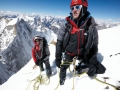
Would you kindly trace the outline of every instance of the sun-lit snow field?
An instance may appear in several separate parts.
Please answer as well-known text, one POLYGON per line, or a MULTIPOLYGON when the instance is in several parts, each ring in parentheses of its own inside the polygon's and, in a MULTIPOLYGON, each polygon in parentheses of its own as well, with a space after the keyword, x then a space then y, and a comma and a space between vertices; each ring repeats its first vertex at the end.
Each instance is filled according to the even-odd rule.
MULTIPOLYGON (((120 86, 120 69, 119 71, 120 65, 120 40, 119 42, 120 36, 120 26, 118 26, 116 27, 103 30, 101 30, 97 33, 99 33, 99 47, 98 58, 101 63, 105 66, 107 70, 106 71, 104 74, 100 74, 96 77, 103 81, 105 81, 102 77, 110 77, 106 81, 107 82, 116 86, 120 86), (111 57, 109 56, 112 55, 111 57)), ((35 78, 40 74, 39 67, 37 67, 34 69, 33 70, 34 63, 32 59, 20 70, 20 71, 10 77, 7 82, 6 82, 0 86, 0 90, 26 90, 27 87, 30 82, 27 80, 32 80, 35 78)), ((74 80, 74 90, 106 90, 108 89, 104 89, 108 86, 110 88, 107 90, 115 90, 113 87, 109 86, 99 82, 94 79, 90 77, 89 78, 87 74, 84 74, 79 77, 75 77, 74 80)), ((50 62, 52 69, 53 74, 51 78, 50 79, 50 84, 48 85, 41 85, 39 86, 39 90, 54 90, 57 86, 59 82, 58 72, 58 68, 56 67, 54 63, 55 55, 55 46, 52 44, 51 43, 49 47, 50 49, 51 54, 50 58, 50 62)), ((67 75, 66 80, 63 86, 58 86, 57 90, 72 90, 73 86, 73 78, 71 73, 67 69, 67 75)), ((33 84, 31 83, 29 90, 33 90, 33 84)), ((44 74, 45 74, 45 71, 41 73, 44 74)), ((72 71, 72 68, 71 69, 72 71)))

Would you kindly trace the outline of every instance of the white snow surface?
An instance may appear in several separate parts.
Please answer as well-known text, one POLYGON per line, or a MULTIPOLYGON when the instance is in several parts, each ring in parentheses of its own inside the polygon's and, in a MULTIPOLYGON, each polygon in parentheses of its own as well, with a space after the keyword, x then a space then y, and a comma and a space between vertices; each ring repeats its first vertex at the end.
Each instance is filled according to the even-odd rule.
POLYGON ((6 26, 6 22, 4 18, 3 17, 0 21, 0 35, 1 33, 5 27, 6 26))
POLYGON ((15 25, 17 23, 18 19, 19 18, 15 18, 11 20, 7 25, 7 26, 11 25, 15 25))
MULTIPOLYGON (((99 46, 98 59, 106 68, 106 72, 103 74, 98 74, 97 77, 98 78, 104 82, 103 77, 108 77, 110 78, 105 81, 109 83, 110 83, 116 86, 120 86, 120 83, 117 81, 120 81, 120 69, 119 71, 120 65, 120 40, 119 42, 120 34, 120 26, 118 26, 116 27, 107 29, 98 31, 99 39, 99 46), (111 57, 109 56, 112 55, 111 57)), ((34 63, 32 57, 31 60, 19 71, 15 74, 10 77, 4 84, 0 85, 0 90, 26 90, 27 87, 30 82, 28 82, 28 80, 32 80, 38 76, 40 74, 39 67, 38 67, 35 69, 33 69, 34 63)), ((99 82, 94 79, 90 78, 87 74, 84 74, 79 77, 75 77, 74 80, 74 90, 106 90, 105 87, 108 86, 109 86, 109 89, 107 90, 114 90, 114 88, 110 86, 99 82)), ((51 78, 50 76, 50 84, 46 86, 47 85, 40 85, 39 90, 54 90, 57 86, 59 82, 58 72, 58 68, 56 67, 54 62, 55 56, 55 46, 52 44, 51 43, 49 47, 51 55, 50 56, 50 63, 52 68, 52 72, 53 74, 51 78)), ((57 90, 72 90, 73 86, 73 78, 71 73, 67 70, 66 80, 63 86, 58 86, 57 90)), ((31 83, 29 90, 33 90, 33 84, 31 83)), ((44 74, 45 74, 45 71, 41 73, 44 74)), ((71 65, 71 69, 72 71, 72 67, 71 65)))

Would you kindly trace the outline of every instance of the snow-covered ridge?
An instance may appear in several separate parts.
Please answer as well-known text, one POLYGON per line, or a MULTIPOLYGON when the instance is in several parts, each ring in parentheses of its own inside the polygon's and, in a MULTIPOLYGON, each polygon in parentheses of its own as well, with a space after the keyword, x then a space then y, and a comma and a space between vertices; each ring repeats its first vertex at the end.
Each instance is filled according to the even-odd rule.
POLYGON ((114 22, 106 21, 102 21, 96 20, 97 25, 97 29, 100 30, 107 29, 105 28, 110 28, 118 26, 120 26, 120 22, 114 22))
POLYGON ((59 28, 54 26, 56 29, 51 30, 50 28, 53 24, 53 23, 57 21, 59 25, 59 21, 61 20, 55 18, 49 17, 50 18, 43 17, 41 18, 37 16, 30 16, 21 14, 15 18, 7 17, 1 17, 0 20, 0 54, 0 72, 0 84, 4 83, 8 78, 19 70, 30 60, 31 56, 31 49, 33 46, 33 42, 32 40, 34 35, 37 35, 35 34, 42 36, 46 38, 49 44, 53 39, 56 39, 56 34, 55 35, 54 30, 57 30, 56 32, 58 31, 59 28))
MULTIPOLYGON (((20 17, 24 18, 25 22, 27 19, 29 22, 36 21, 32 19, 36 19, 37 21, 40 20, 42 22, 46 22, 47 26, 49 26, 50 24, 48 23, 51 23, 51 28, 50 26, 49 29, 53 29, 55 27, 59 28, 60 23, 58 25, 58 21, 59 22, 63 22, 64 24, 65 20, 64 18, 57 18, 53 16, 45 15, 47 16, 43 15, 45 16, 41 15, 37 15, 33 14, 34 15, 23 14, 18 12, 14 12, 6 11, 8 12, 0 11, 0 17, 4 17, 2 16, 9 18, 14 18, 18 17, 22 18, 20 17), (55 19, 55 22, 52 20, 55 19)), ((120 22, 112 22, 108 20, 101 20, 95 19, 97 24, 98 24, 97 29, 100 30, 113 27, 120 25, 120 22)), ((35 24, 33 23, 32 23, 30 24, 35 24)), ((56 32, 56 30, 53 31, 56 32)))
POLYGON ((1 15, 0 22, 0 57, 0 84, 4 83, 8 78, 22 68, 31 58, 31 49, 33 45, 32 38, 33 40, 33 36, 37 34, 38 35, 42 36, 46 38, 49 44, 54 39, 56 42, 57 35, 56 35, 58 31, 64 22, 65 22, 64 19, 52 17, 50 16, 33 15, 21 14, 11 14, 9 17, 9 14, 3 15, 0 14, 1 15))
POLYGON ((15 23, 14 21, 14 24, 11 20, 8 26, 6 24, 6 26, 1 34, 0 43, 1 41, 0 56, 2 56, 2 59, 0 59, 1 67, 0 65, 1 69, 0 71, 5 73, 0 73, 0 84, 4 83, 11 75, 15 73, 19 70, 28 62, 31 57, 31 55, 30 51, 33 44, 31 38, 31 36, 32 30, 30 26, 23 20, 20 21, 15 23))
MULTIPOLYGON (((12 38, 14 38, 14 36, 12 37, 12 34, 8 34, 10 33, 17 32, 15 31, 16 29, 16 23, 20 22, 22 18, 33 30, 34 30, 41 33, 45 33, 46 31, 46 34, 49 30, 55 33, 57 33, 59 29, 61 24, 62 24, 63 20, 58 18, 54 18, 50 16, 32 16, 25 14, 21 14, 16 18, 10 18, 2 17, 0 20, 0 33, 2 37, 0 37, 4 39, 4 41, 2 40, 3 42, 6 42, 7 38, 8 40, 9 38, 8 36, 5 40, 4 36, 10 35, 12 38)), ((4 45, 4 50, 9 44, 8 42, 7 44, 5 43, 3 45, 2 43, 2 48, 4 45)), ((9 39, 12 40, 13 40, 13 39, 9 39)))
MULTIPOLYGON (((97 78, 102 81, 114 85, 118 87, 120 87, 120 70, 118 70, 120 67, 120 40, 119 42, 117 38, 120 38, 120 26, 116 27, 107 29, 101 30, 98 31, 99 39, 99 45, 98 60, 106 67, 106 71, 104 74, 100 74, 96 75, 97 78), (109 55, 112 55, 110 58, 109 55), (103 79, 106 78, 108 79, 103 79), (112 38, 111 36, 112 34, 112 38), (107 39, 106 37, 107 35, 107 39), (117 53, 119 54, 116 54, 117 53)), ((86 74, 84 74, 78 77, 79 76, 75 76, 74 79, 74 83, 73 80, 73 75, 67 69, 66 79, 64 85, 60 85, 57 87, 59 80, 58 69, 55 65, 54 58, 55 60, 55 47, 53 44, 49 44, 51 45, 49 46, 51 55, 50 56, 50 62, 52 69, 53 75, 54 76, 50 77, 50 83, 47 85, 43 84, 42 86, 41 83, 38 90, 55 90, 56 86, 58 90, 65 90, 63 89, 69 90, 73 89, 73 84, 74 86, 74 90, 116 90, 116 89, 110 86, 103 83, 98 82, 98 81, 91 77, 87 77, 89 76, 86 74)), ((34 80, 31 84, 29 83, 31 82, 27 80, 32 80, 34 79, 40 74, 39 67, 35 68, 37 69, 33 69, 34 63, 32 59, 21 69, 21 70, 9 78, 7 82, 6 82, 0 86, 0 90, 15 90, 33 90, 34 84, 34 80), (30 84, 30 88, 28 89, 27 88, 29 85, 30 84)), ((71 70, 73 69, 72 64, 70 68, 71 70)), ((45 71, 41 73, 44 74, 45 74, 45 71)))

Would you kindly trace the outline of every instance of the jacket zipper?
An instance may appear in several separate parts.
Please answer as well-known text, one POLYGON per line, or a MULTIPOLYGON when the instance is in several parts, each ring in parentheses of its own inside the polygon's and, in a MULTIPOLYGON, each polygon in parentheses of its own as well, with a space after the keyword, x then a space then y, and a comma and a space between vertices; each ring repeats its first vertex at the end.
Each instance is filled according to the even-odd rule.
POLYGON ((80 54, 80 48, 79 50, 80 46, 80 29, 78 32, 78 54, 80 54))
POLYGON ((82 44, 84 44, 84 30, 82 30, 82 44))

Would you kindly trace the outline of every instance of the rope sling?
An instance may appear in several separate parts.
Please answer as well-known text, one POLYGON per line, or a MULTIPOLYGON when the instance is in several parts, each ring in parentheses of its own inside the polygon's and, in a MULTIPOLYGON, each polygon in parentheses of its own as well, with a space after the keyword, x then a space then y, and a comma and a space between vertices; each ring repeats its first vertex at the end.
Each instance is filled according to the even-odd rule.
MULTIPOLYGON (((38 90, 40 85, 46 84, 44 85, 49 85, 50 81, 50 77, 49 79, 46 74, 42 74, 40 69, 40 75, 35 78, 32 80, 28 80, 28 82, 30 82, 27 87, 26 90, 29 90, 30 88, 30 86, 33 82, 33 90, 38 90)), ((70 73, 73 73, 73 83, 72 90, 74 90, 75 85, 74 84, 74 79, 76 76, 80 77, 82 75, 87 73, 88 72, 83 72, 79 74, 74 73, 76 72, 76 68, 75 70, 76 66, 75 64, 77 59, 75 56, 73 59, 73 62, 63 61, 61 65, 69 65, 69 69, 70 73), (74 69, 74 72, 70 70, 70 65, 73 65, 74 69)), ((109 83, 103 81, 98 79, 96 76, 93 76, 92 78, 99 82, 103 84, 105 84, 114 88, 114 90, 120 90, 120 87, 118 87, 109 83)), ((58 75, 59 79, 57 80, 60 80, 60 70, 58 67, 58 75)), ((59 85, 59 81, 58 84, 56 88, 53 90, 57 90, 60 84, 59 85)), ((40 68, 41 70, 41 67, 40 68)))
MULTIPOLYGON (((73 62, 63 61, 61 65, 71 65, 73 64, 74 68, 73 81, 73 85, 72 90, 74 90, 74 85, 75 87, 74 82, 74 80, 75 76, 79 76, 80 77, 82 75, 87 73, 88 72, 83 72, 79 74, 74 73, 77 71, 75 70, 76 66, 75 67, 76 59, 78 58, 74 57, 76 58, 73 58, 73 62)), ((93 76, 94 79, 99 82, 103 84, 109 85, 110 86, 114 88, 114 90, 120 90, 120 87, 118 87, 109 83, 99 80, 96 76, 93 76)), ((60 81, 60 76, 59 67, 58 70, 59 79, 60 81)), ((60 84, 58 83, 57 87, 53 90, 57 90, 57 88, 58 88, 60 84)), ((69 67, 69 71, 72 72, 70 69, 70 66, 69 67)))

